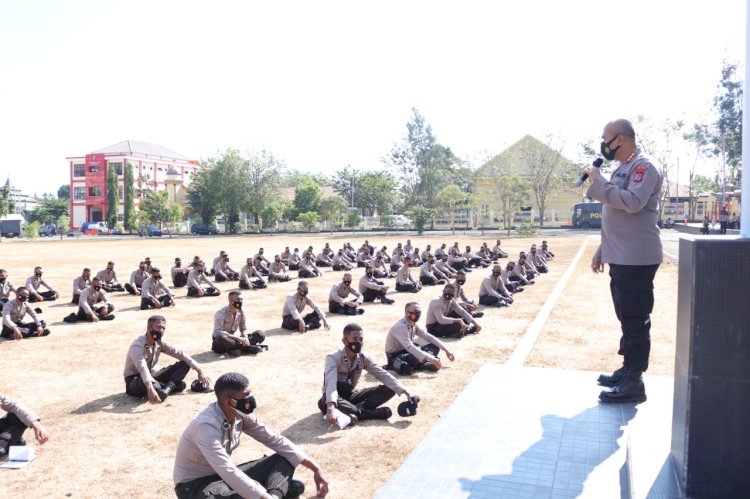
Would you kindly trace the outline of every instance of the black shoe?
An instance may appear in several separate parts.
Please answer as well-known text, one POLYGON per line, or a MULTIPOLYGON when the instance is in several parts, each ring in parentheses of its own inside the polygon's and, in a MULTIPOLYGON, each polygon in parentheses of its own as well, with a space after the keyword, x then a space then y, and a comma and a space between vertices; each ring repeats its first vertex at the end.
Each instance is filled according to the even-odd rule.
POLYGON ((168 383, 162 384, 162 388, 156 388, 156 391, 159 397, 162 402, 171 394, 175 391, 176 388, 174 383, 170 382, 166 382, 168 383))
POLYGON ((298 480, 291 479, 288 486, 288 490, 283 499, 296 499, 304 493, 305 489, 304 483, 298 480))
POLYGON ((184 381, 180 381, 176 383, 175 382, 175 387, 174 392, 183 392, 187 387, 186 383, 184 381))
POLYGON ((484 312, 478 311, 474 311, 476 312, 472 312, 471 315, 474 318, 480 318, 484 316, 484 312))
POLYGON ((44 311, 40 308, 38 307, 33 310, 38 314, 44 313, 42 312, 44 311))
POLYGON ((239 357, 242 353, 243 352, 239 349, 231 349, 227 351, 227 355, 230 357, 239 357))
POLYGON ((15 445, 20 446, 25 446, 27 445, 27 441, 22 437, 20 437, 15 445))
POLYGON ((467 326, 466 330, 464 331, 464 335, 474 334, 477 332, 474 324, 470 324, 472 325, 467 326))
POLYGON ((364 314, 365 312, 365 310, 361 308, 357 308, 356 311, 357 314, 360 315, 364 314))
POLYGON ((395 300, 384 297, 382 298, 381 299, 381 303, 386 304, 392 304, 396 301, 395 300))
POLYGON ((429 372, 433 373, 437 373, 439 369, 434 365, 428 362, 425 362, 421 364, 420 369, 429 372))
POLYGON ((365 420, 369 419, 374 420, 387 420, 392 416, 392 412, 390 408, 386 407, 381 407, 374 409, 360 409, 360 413, 359 420, 365 420))
POLYGON ((603 374, 599 376, 597 380, 598 384, 608 387, 613 387, 620 383, 624 379, 628 372, 627 368, 624 366, 616 370, 610 375, 603 374))
POLYGON ((639 373, 629 373, 620 383, 612 388, 608 391, 602 391, 599 397, 600 401, 606 403, 638 403, 645 402, 647 398, 645 391, 645 386, 642 377, 639 373))

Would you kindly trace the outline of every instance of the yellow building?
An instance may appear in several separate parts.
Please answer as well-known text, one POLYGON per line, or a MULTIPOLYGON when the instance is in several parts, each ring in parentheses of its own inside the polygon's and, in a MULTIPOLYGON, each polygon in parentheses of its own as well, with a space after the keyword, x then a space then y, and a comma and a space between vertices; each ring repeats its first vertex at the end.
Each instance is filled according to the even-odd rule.
MULTIPOLYGON (((504 175, 516 175, 534 184, 534 178, 538 179, 536 184, 542 187, 547 186, 547 194, 544 200, 544 214, 545 224, 554 225, 569 223, 573 205, 582 201, 585 192, 583 187, 576 188, 573 184, 580 173, 580 167, 544 143, 530 135, 527 135, 480 167, 475 177, 474 192, 480 199, 482 204, 488 208, 492 222, 499 222, 503 217, 498 211, 495 190, 496 180, 504 175)), ((537 192, 532 186, 532 192, 528 202, 524 203, 525 215, 517 214, 516 221, 528 216, 538 221, 542 210, 537 192)))

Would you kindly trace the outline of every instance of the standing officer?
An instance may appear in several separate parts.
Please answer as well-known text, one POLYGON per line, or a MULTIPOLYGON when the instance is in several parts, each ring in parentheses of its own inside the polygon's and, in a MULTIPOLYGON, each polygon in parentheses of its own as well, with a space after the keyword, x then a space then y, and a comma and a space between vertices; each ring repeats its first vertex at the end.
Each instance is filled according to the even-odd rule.
POLYGON ((325 317, 324 313, 315 302, 308 297, 309 287, 307 281, 299 281, 297 291, 291 294, 286 298, 282 312, 282 328, 303 333, 309 330, 320 328, 322 322, 326 330, 330 330, 330 327, 325 317), (314 311, 303 317, 301 313, 306 306, 310 306, 314 311))
POLYGON ((219 354, 226 353, 230 356, 235 357, 245 354, 256 354, 263 349, 258 345, 264 341, 265 337, 259 330, 249 334, 246 324, 246 317, 242 311, 243 299, 240 291, 231 291, 228 296, 228 305, 217 311, 214 317, 214 326, 211 350, 219 354), (234 335, 239 330, 240 336, 234 335))
POLYGON ((28 338, 36 336, 47 336, 50 332, 46 327, 45 323, 32 308, 28 306, 29 294, 29 290, 24 287, 18 287, 15 292, 15 300, 10 300, 4 304, 2 312, 2 331, 0 335, 5 338, 19 340, 23 338, 28 338), (22 323, 23 319, 28 312, 34 322, 26 323, 22 323))
POLYGON ((421 315, 421 309, 419 303, 411 302, 405 305, 405 316, 395 323, 390 329, 386 336, 385 343, 385 351, 388 361, 388 368, 405 375, 411 374, 413 370, 425 370, 431 372, 436 372, 443 366, 438 356, 439 351, 443 350, 450 361, 454 361, 455 357, 452 351, 439 340, 419 326, 418 322, 421 315), (423 345, 414 343, 414 335, 424 339, 427 343, 423 345))
POLYGON ((603 272, 605 263, 609 263, 610 287, 615 310, 622 332, 618 353, 624 357, 623 366, 610 375, 601 375, 598 380, 600 384, 611 387, 610 391, 602 391, 599 398, 603 402, 625 403, 646 401, 646 393, 641 374, 647 370, 651 343, 650 336, 651 321, 650 316, 654 305, 653 280, 663 257, 659 229, 657 225, 662 179, 656 167, 642 155, 636 144, 635 133, 631 123, 623 118, 606 124, 602 136, 601 151, 605 158, 620 162, 609 182, 601 176, 598 168, 590 167, 584 170, 592 181, 586 196, 603 203, 601 243, 592 260, 591 267, 595 273, 603 272))
POLYGON ((74 304, 79 304, 80 294, 86 287, 90 286, 91 282, 90 275, 90 268, 84 268, 81 276, 76 277, 73 282, 73 293, 71 303, 74 304))
POLYGON ((101 282, 102 288, 107 292, 121 292, 126 290, 118 281, 114 267, 114 261, 109 261, 106 268, 98 272, 97 275, 101 282))
POLYGON ((27 278, 25 287, 27 288, 30 293, 29 302, 53 301, 56 300, 60 295, 47 283, 42 278, 43 273, 41 267, 35 267, 33 275, 27 278), (39 292, 40 285, 46 287, 47 291, 39 292))
POLYGON ((210 386, 210 380, 204 373, 201 366, 189 356, 177 347, 167 343, 163 338, 166 327, 166 319, 159 315, 154 315, 147 320, 147 332, 133 341, 130 346, 127 355, 123 374, 128 395, 136 397, 147 396, 150 403, 161 403, 171 394, 185 390, 186 384, 183 380, 191 368, 198 373, 198 383, 193 383, 191 390, 201 392, 208 390, 210 386), (160 369, 157 373, 154 369, 159 359, 160 352, 179 360, 176 364, 160 369))
POLYGON ((153 267, 151 271, 151 276, 143 281, 141 292, 141 310, 151 309, 155 308, 158 309, 164 306, 175 306, 174 297, 168 287, 161 282, 162 277, 160 271, 157 267, 153 267))
POLYGON ((364 309, 360 308, 364 297, 358 291, 351 286, 353 276, 349 273, 345 273, 340 283, 333 285, 329 297, 329 312, 334 313, 338 313, 346 315, 359 315, 364 314, 364 309), (350 294, 354 295, 355 300, 347 300, 350 294))

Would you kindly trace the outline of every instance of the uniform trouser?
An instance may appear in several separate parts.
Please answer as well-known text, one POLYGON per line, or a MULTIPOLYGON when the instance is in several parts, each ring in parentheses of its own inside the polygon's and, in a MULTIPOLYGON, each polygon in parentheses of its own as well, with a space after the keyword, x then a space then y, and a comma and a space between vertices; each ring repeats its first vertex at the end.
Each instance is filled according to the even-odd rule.
POLYGON ((399 270, 400 266, 401 265, 395 264, 391 264, 390 266, 391 272, 397 272, 399 270))
POLYGON ((381 299, 387 295, 382 291, 369 288, 366 288, 362 294, 364 302, 374 302, 376 298, 381 299))
POLYGON ((616 314, 621 324, 622 333, 618 354, 624 356, 624 366, 633 371, 642 372, 647 370, 651 344, 650 335, 651 322, 649 318, 654 306, 653 282, 659 264, 638 266, 609 264, 610 288, 616 314))
POLYGON ((480 295, 479 300, 479 304, 487 306, 491 306, 496 304, 501 301, 499 298, 488 294, 489 295, 480 295))
POLYGON ((327 267, 331 266, 331 264, 327 262, 325 262, 317 261, 316 264, 319 267, 327 267))
POLYGON ((420 276, 420 280, 421 284, 429 286, 432 286, 440 284, 444 284, 447 282, 446 281, 442 279, 438 279, 437 281, 432 278, 428 276, 420 276))
MULTIPOLYGON (((303 317, 302 319, 308 329, 316 329, 321 327, 321 323, 319 318, 316 312, 311 312, 303 317)), ((282 328, 289 330, 298 331, 299 329, 299 320, 294 318, 290 315, 285 315, 282 319, 282 328)))
POLYGON ((444 324, 437 323, 427 324, 426 329, 429 333, 437 337, 441 337, 458 336, 461 332, 461 325, 456 323, 444 324))
POLYGON ((317 277, 317 274, 315 274, 309 271, 302 269, 304 270, 299 270, 298 276, 302 279, 307 278, 312 278, 317 277))
POLYGON ((472 258, 468 261, 467 265, 470 267, 475 267, 486 266, 486 264, 484 264, 480 258, 472 258))
POLYGON ((233 281, 238 280, 239 276, 235 273, 231 272, 225 272, 227 273, 220 274, 216 274, 214 279, 218 282, 233 281))
POLYGON ((242 289, 260 289, 268 287, 266 283, 260 279, 250 281, 250 286, 244 279, 239 281, 239 287, 242 289))
MULTIPOLYGON (((263 458, 238 465, 237 468, 266 489, 272 496, 281 498, 286 495, 295 470, 288 460, 276 453, 263 458)), ((174 490, 178 499, 189 499, 240 498, 218 474, 213 474, 174 486, 174 490)))
MULTIPOLYGON (((204 296, 216 296, 220 295, 220 291, 218 288, 206 287, 207 288, 202 288, 205 294, 204 296)), ((192 287, 188 288, 187 296, 194 297, 199 297, 198 288, 192 287)))
POLYGON ((548 269, 546 265, 537 265, 537 270, 541 273, 548 273, 548 269))
POLYGON ((274 282, 286 282, 291 280, 290 276, 285 274, 281 274, 276 276, 269 275, 269 281, 274 282))
POLYGON ((0 449, 3 449, 7 451, 7 448, 12 445, 17 445, 27 427, 14 413, 9 413, 0 419, 0 449))
POLYGON ((184 287, 187 283, 187 275, 182 272, 178 272, 173 279, 173 286, 176 287, 184 287))
MULTIPOLYGON (((21 333, 23 338, 30 338, 37 337, 36 330, 37 328, 36 323, 32 322, 27 323, 15 322, 21 333)), ((12 339, 15 337, 12 329, 7 326, 3 325, 0 335, 5 338, 12 339)), ((48 329, 46 329, 46 325, 44 321, 41 321, 41 325, 44 330, 44 332, 42 336, 46 336, 50 333, 48 329)))
MULTIPOLYGON (((154 309, 155 307, 151 299, 146 298, 142 298, 140 308, 142 310, 154 309)), ((169 306, 171 302, 171 299, 169 295, 165 294, 166 295, 159 296, 157 299, 162 306, 163 307, 169 306)))
POLYGON ((212 351, 218 354, 222 354, 226 353, 230 350, 239 350, 244 353, 257 353, 257 347, 253 349, 253 345, 244 346, 239 342, 240 338, 236 337, 237 341, 221 336, 212 338, 212 351))
MULTIPOLYGON (((379 407, 391 399, 395 394, 392 390, 384 385, 380 385, 359 390, 354 390, 351 384, 345 381, 339 381, 337 384, 338 399, 336 403, 337 409, 341 412, 348 415, 354 415, 359 418, 361 417, 361 409, 372 410, 379 407)), ((325 394, 318 400, 318 407, 323 414, 327 414, 327 406, 325 394)))
POLYGON ((140 294, 141 288, 141 286, 136 285, 135 288, 132 284, 128 283, 127 282, 124 286, 125 290, 132 295, 136 295, 140 294))
POLYGON ((102 284, 102 289, 109 293, 110 292, 121 292, 125 291, 125 288, 120 283, 116 283, 114 284, 102 284))
POLYGON ((289 264, 288 268, 290 269, 288 270, 299 270, 299 264, 289 264))
POLYGON ((414 284, 410 283, 402 283, 404 284, 397 283, 396 286, 396 291, 403 292, 417 292, 418 290, 414 284))
POLYGON ((71 303, 72 304, 79 304, 80 296, 80 294, 75 294, 72 296, 71 303))
POLYGON ((720 222, 720 234, 726 234, 726 233, 728 222, 720 222))
POLYGON ((450 267, 457 271, 464 270, 466 267, 463 262, 454 262, 449 264, 450 267))
MULTIPOLYGON (((53 301, 57 299, 57 294, 55 291, 51 291, 47 290, 49 291, 39 292, 36 293, 43 297, 45 301, 53 301)), ((35 302, 39 301, 36 298, 34 294, 30 294, 29 298, 29 302, 35 302)))
POLYGON ((351 270, 351 267, 337 264, 332 266, 332 270, 336 271, 351 270))
MULTIPOLYGON (((97 316, 101 319, 109 320, 114 319, 114 316, 109 316, 114 309, 114 305, 111 304, 107 305, 92 306, 92 309, 97 316)), ((65 322, 92 321, 90 317, 81 306, 79 308, 76 314, 71 314, 64 319, 65 322)))
MULTIPOLYGON (((152 372, 152 375, 156 381, 153 388, 163 389, 163 384, 170 383, 177 384, 185 378, 190 370, 190 366, 185 361, 180 361, 172 365, 164 368, 155 373, 152 372)), ((126 389, 126 394, 136 397, 141 397, 147 394, 146 386, 141 378, 140 374, 135 374, 125 379, 126 389)))
POLYGON ((359 307, 352 308, 345 306, 341 305, 337 302, 333 301, 329 301, 329 312, 347 315, 357 315, 359 311, 357 311, 359 307))
MULTIPOLYGON (((424 363, 420 362, 414 355, 404 350, 392 353, 387 353, 388 368, 394 370, 394 361, 398 359, 409 364, 415 369, 419 369, 424 363)), ((422 350, 434 356, 438 356, 440 349, 435 344, 428 343, 419 347, 422 350)))

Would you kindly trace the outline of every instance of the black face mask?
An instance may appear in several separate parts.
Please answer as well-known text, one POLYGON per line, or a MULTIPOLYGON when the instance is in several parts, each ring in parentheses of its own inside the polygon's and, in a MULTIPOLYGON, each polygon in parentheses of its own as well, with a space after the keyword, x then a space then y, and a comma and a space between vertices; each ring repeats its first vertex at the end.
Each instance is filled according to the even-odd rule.
POLYGON ((150 331, 150 335, 154 341, 159 342, 160 342, 163 336, 163 332, 155 331, 150 331))
POLYGON ((236 402, 235 410, 243 414, 248 415, 252 413, 256 409, 257 405, 256 401, 252 395, 251 395, 243 399, 234 399, 236 402))
POLYGON ((28 296, 24 296, 26 295, 22 296, 18 296, 18 300, 22 302, 24 302, 28 301, 28 296))
POLYGON ((36 278, 37 277, 41 277, 42 275, 42 274, 40 271, 39 273, 35 273, 36 278))
POLYGON ((421 311, 417 312, 415 312, 409 313, 409 318, 412 322, 416 323, 418 322, 420 317, 421 317, 421 311))
POLYGON ((181 263, 177 262, 179 263, 175 263, 175 266, 179 268, 180 266, 181 268, 181 263))
POLYGON ((349 350, 356 354, 360 353, 363 347, 363 343, 358 341, 356 342, 348 342, 346 345, 349 350))
POLYGON ((351 285, 351 281, 343 281, 341 282, 345 285, 343 286, 349 286, 351 285))
POLYGON ((5 283, 6 279, 7 278, 0 278, 0 284, 1 284, 5 283))
POLYGON ((371 277, 373 274, 373 272, 368 272, 365 274, 369 277, 371 277))
POLYGON ((454 295, 451 293, 444 293, 443 296, 446 300, 450 300, 453 299, 454 295))
POLYGON ((466 281, 464 280, 457 280, 456 282, 460 285, 466 284, 465 283, 466 281))
POLYGON ((492 272, 493 276, 495 276, 496 277, 501 275, 501 272, 492 271, 494 272, 492 272))
POLYGON ((240 309, 242 308, 243 302, 239 301, 241 302, 234 302, 233 305, 235 308, 240 309))
POLYGON ((302 297, 306 297, 308 293, 308 291, 306 290, 299 290, 298 292, 302 297))
POLYGON ((612 143, 618 136, 614 136, 609 142, 602 141, 600 146, 600 150, 605 159, 610 160, 614 160, 617 151, 621 146, 616 147, 618 148, 611 149, 610 146, 612 143))
POLYGON ((101 290, 101 286, 93 286, 93 287, 96 291, 100 291, 101 290))

